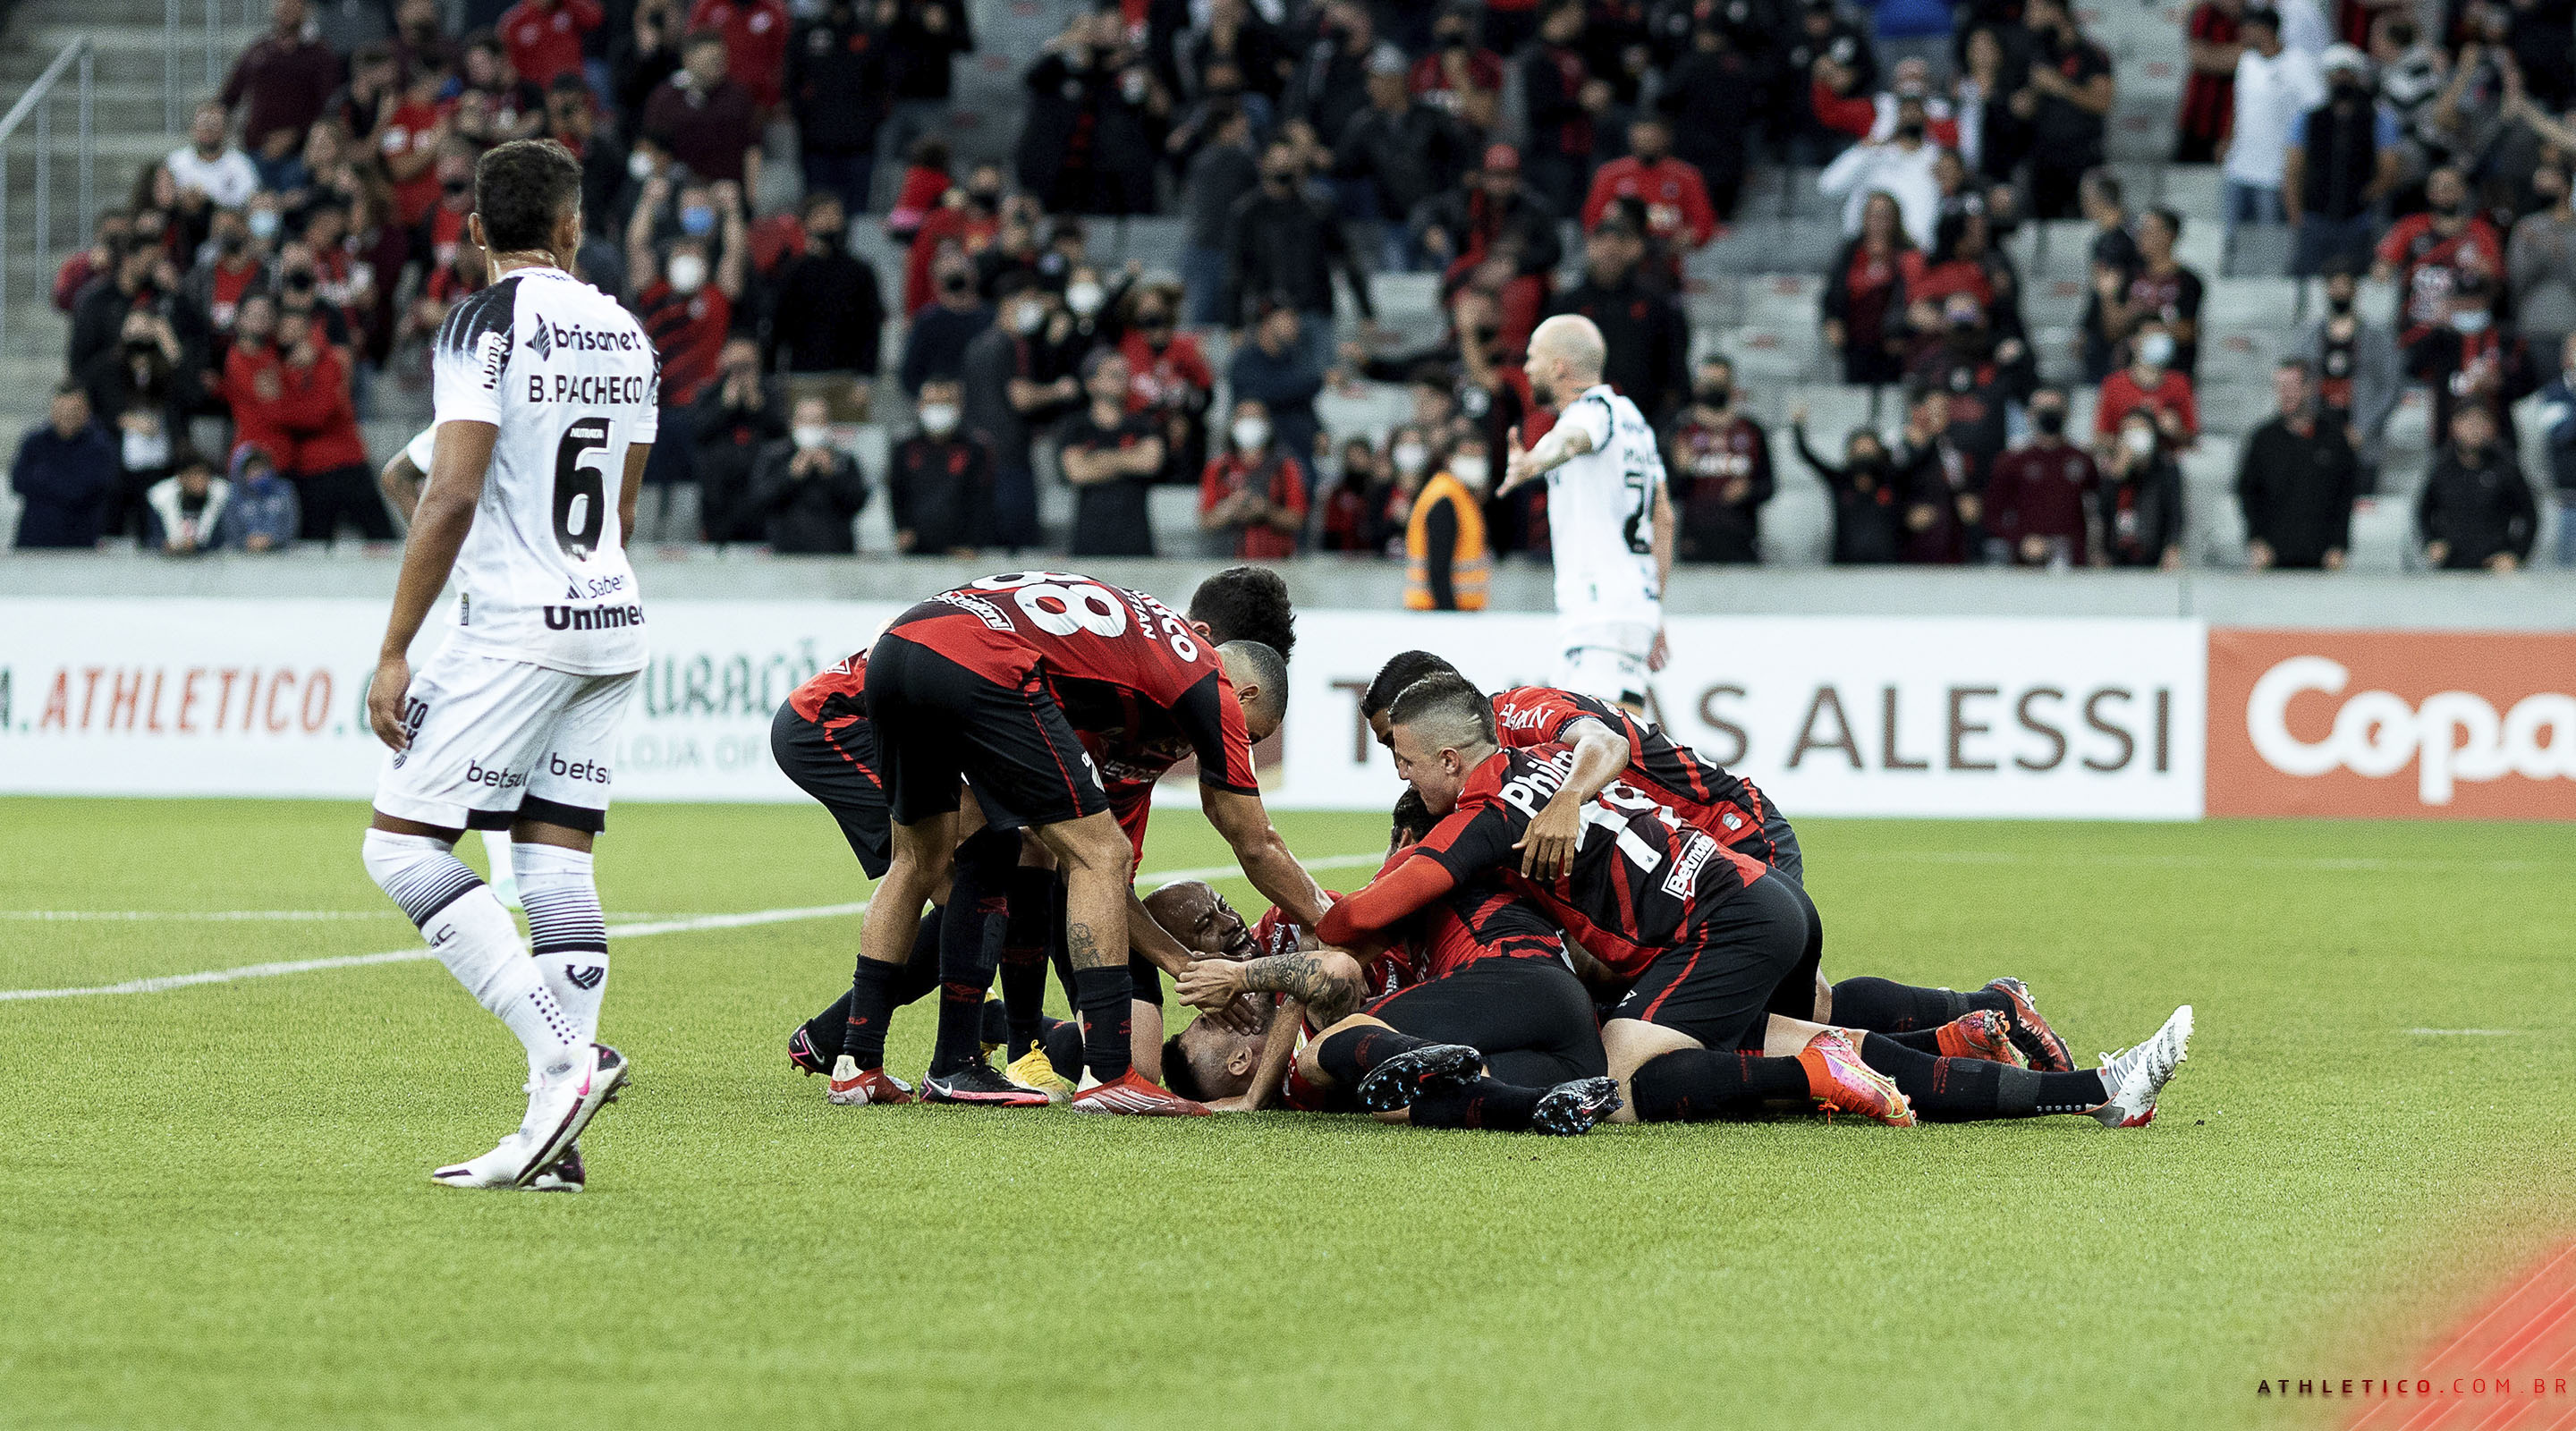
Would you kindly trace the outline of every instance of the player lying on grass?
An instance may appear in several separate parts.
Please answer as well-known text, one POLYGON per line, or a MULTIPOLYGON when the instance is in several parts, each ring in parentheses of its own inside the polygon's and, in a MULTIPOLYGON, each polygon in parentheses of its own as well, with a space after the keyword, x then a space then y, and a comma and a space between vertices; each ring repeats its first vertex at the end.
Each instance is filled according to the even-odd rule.
MULTIPOLYGON (((2044 1072, 2074 1072, 2072 1053, 2041 1016, 2026 986, 2018 978, 1998 978, 1969 994, 1864 976, 1831 983, 1822 974, 1823 922, 1805 888, 1802 850, 1790 822, 1762 790, 1622 708, 1580 693, 1550 687, 1518 687, 1495 695, 1492 700, 1497 737, 1507 749, 1559 744, 1572 748, 1575 758, 1562 786, 1531 821, 1520 864, 1524 873, 1542 878, 1567 869, 1587 806, 1615 781, 1640 790, 1724 846, 1760 861, 1785 878, 1807 921, 1808 944, 1801 961, 1814 965, 1812 1007, 1800 1007, 1794 993, 1773 1006, 1775 1011, 1839 1027, 1897 1035, 1928 1034, 1973 1012, 1989 1010, 2004 1015, 2028 1065, 2044 1072)), ((1382 746, 1388 742, 1388 708, 1403 689, 1431 675, 1460 676, 1455 667, 1432 652, 1402 651, 1384 664, 1362 697, 1361 713, 1382 746)))
POLYGON ((1366 889, 1334 904, 1316 931, 1326 944, 1365 953, 1411 914, 1489 872, 1534 901, 1595 957, 1634 983, 1601 1031, 1609 1065, 1628 1105, 1618 1116, 1655 1120, 1707 1118, 1777 1099, 1813 1098, 1826 1106, 1904 1126, 1916 1117, 1987 1118, 2087 1112, 2107 1126, 2138 1126, 2152 1119, 2157 1094, 2183 1056, 2192 1018, 2186 1005, 2154 1037, 2090 1072, 2045 1073, 1972 1058, 1936 1057, 1876 1036, 1853 1042, 1837 1030, 1812 1025, 1794 1055, 1768 1029, 1782 989, 1802 995, 1812 980, 1802 908, 1784 877, 1672 817, 1644 793, 1615 782, 1584 807, 1571 870, 1541 880, 1519 869, 1530 823, 1574 767, 1574 751, 1561 745, 1505 750, 1497 742, 1491 702, 1463 679, 1436 675, 1407 688, 1390 707, 1390 741, 1399 771, 1440 822, 1366 889))
MULTIPOLYGON (((1028 822, 1067 876, 1065 939, 1086 1040, 1086 1079, 1070 1106, 1081 1112, 1197 1116, 1207 1111, 1136 1074, 1132 1066, 1129 949, 1133 854, 1080 737, 1181 742, 1198 759, 1203 809, 1255 887, 1273 902, 1310 919, 1321 909, 1321 893, 1270 824, 1255 783, 1251 747, 1283 722, 1287 695, 1284 659, 1263 644, 1238 640, 1211 651, 1185 620, 1146 594, 1063 573, 1023 572, 991 577, 918 604, 896 619, 871 650, 867 666, 869 720, 883 754, 892 833, 890 862, 865 925, 844 1046, 863 1067, 883 1059, 880 1033, 892 1009, 886 995, 908 959, 924 903, 948 880, 958 842, 961 782, 1028 822)), ((935 1062, 997 1094, 1012 1088, 983 1062, 979 1041, 982 994, 990 979, 980 962, 942 963, 942 1027, 935 1062)))
POLYGON ((579 1187, 584 1178, 574 1141, 628 1076, 623 1057, 595 1040, 608 959, 591 849, 605 822, 616 729, 646 655, 638 590, 621 544, 656 428, 656 365, 636 319, 567 270, 581 235, 579 163, 558 143, 517 140, 479 159, 467 238, 484 251, 493 282, 452 309, 434 344, 435 436, 366 706, 372 729, 388 748, 362 849, 367 872, 415 923, 447 969, 520 1039, 527 1056, 529 1104, 520 1126, 485 1154, 432 1172, 447 1187, 579 1187), (535 958, 491 889, 453 855, 467 827, 511 829, 510 859, 529 913, 535 958), (461 590, 456 626, 415 678, 408 651, 452 574, 461 590))
MULTIPOLYGON (((940 962, 979 967, 987 984, 997 963, 1009 1017, 1008 1055, 1019 1072, 1008 1089, 994 1089, 980 1047, 967 1063, 952 1046, 933 1067, 932 1099, 1026 1105, 1069 1090, 1034 1052, 1049 961, 1065 970, 1063 885, 1055 869, 1034 857, 1038 842, 1021 838, 1017 817, 1004 812, 959 843, 949 888, 936 891, 899 976, 885 990, 891 1011, 940 986, 940 962)), ((861 651, 798 687, 773 717, 772 751, 782 771, 831 812, 868 877, 879 880, 889 864, 892 837, 883 758, 866 706, 867 652, 861 651)), ((850 1035, 851 990, 844 990, 832 1005, 789 1035, 791 1065, 830 1078, 829 1100, 841 1104, 911 1101, 912 1086, 883 1071, 884 1024, 850 1035)), ((1187 620, 1193 633, 1211 647, 1237 640, 1257 641, 1285 653, 1294 643, 1294 617, 1283 581, 1270 569, 1239 565, 1206 578, 1192 594, 1187 620)), ((1135 733, 1144 750, 1085 749, 1106 780, 1121 772, 1113 808, 1139 851, 1152 782, 1135 774, 1151 759, 1153 778, 1191 752, 1188 742, 1145 728, 1135 733)), ((1128 924, 1132 947, 1176 970, 1189 959, 1136 904, 1131 893, 1128 924)), ((1148 1025, 1131 1047, 1160 1049, 1160 983, 1140 964, 1135 985, 1146 997, 1130 1009, 1148 1025)), ((979 799, 969 814, 992 815, 979 799)), ((853 983, 873 976, 861 965, 853 983)))

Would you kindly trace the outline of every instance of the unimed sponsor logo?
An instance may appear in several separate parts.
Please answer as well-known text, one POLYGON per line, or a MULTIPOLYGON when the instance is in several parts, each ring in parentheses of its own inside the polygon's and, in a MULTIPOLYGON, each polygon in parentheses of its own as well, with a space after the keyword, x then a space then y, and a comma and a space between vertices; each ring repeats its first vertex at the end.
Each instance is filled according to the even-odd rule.
POLYGON ((542 608, 546 629, 581 631, 615 629, 643 624, 644 618, 639 604, 586 607, 547 605, 542 608))
POLYGON ((2211 631, 2207 810, 2212 814, 2472 818, 2576 818, 2576 636, 2460 633, 2318 632, 2219 629, 2211 631))

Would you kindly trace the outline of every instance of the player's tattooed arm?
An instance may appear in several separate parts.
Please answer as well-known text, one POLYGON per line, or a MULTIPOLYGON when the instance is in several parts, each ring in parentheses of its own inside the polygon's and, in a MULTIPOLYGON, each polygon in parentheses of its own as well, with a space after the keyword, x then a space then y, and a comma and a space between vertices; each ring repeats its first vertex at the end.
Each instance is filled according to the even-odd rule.
POLYGON ((1244 992, 1282 994, 1306 1006, 1321 1027, 1327 1027, 1354 1012, 1364 1000, 1365 989, 1356 960, 1334 949, 1311 952, 1294 952, 1243 961, 1217 959, 1199 961, 1177 979, 1177 990, 1183 1001, 1201 1007, 1225 1003, 1244 992))

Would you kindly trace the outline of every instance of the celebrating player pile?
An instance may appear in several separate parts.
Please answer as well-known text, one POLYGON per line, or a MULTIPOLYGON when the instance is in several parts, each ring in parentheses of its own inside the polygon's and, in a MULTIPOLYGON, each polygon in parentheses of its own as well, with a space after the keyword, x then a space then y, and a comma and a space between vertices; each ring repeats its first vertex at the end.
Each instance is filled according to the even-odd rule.
POLYGON ((605 822, 615 730, 646 656, 637 583, 621 546, 656 429, 657 366, 638 323, 614 302, 568 272, 582 233, 580 164, 554 141, 515 141, 481 158, 467 236, 485 252, 494 283, 454 307, 437 337, 434 359, 435 442, 367 705, 372 726, 388 748, 362 853, 369 873, 417 925, 448 969, 521 1040, 527 1053, 529 1102, 523 1123, 489 1152, 432 1173, 448 1187, 580 1189, 585 1174, 574 1140, 628 1076, 620 1053, 595 1041, 608 961, 591 848, 605 822), (465 828, 511 830, 511 858, 534 938, 534 961, 500 901, 452 852, 465 828), (452 571, 461 586, 455 625, 429 665, 414 677, 407 650, 452 571), (605 484, 619 481, 614 511, 605 484))

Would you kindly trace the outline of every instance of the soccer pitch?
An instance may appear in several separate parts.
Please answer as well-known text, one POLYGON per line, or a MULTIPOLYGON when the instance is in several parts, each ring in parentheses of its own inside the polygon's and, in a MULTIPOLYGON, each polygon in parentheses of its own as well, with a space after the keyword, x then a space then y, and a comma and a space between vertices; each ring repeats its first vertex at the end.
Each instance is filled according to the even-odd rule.
MULTIPOLYGON (((2081 1118, 1899 1130, 1814 1120, 1601 1130, 1581 1140, 1411 1131, 1318 1114, 1160 1121, 917 1107, 837 1109, 785 1063, 784 1036, 847 982, 859 920, 845 915, 618 939, 602 1035, 634 1060, 637 1083, 584 1140, 593 1182, 580 1197, 455 1192, 426 1181, 432 1166, 488 1147, 521 1110, 518 1048, 433 961, 380 963, 146 993, 0 1003, 0 1423, 12 1426, 1205 1426, 2308 1426, 2344 1417, 2341 1405, 2256 1398, 2259 1378, 2392 1374, 2576 1224, 2568 833, 2545 826, 2252 823, 2180 826, 1802 821, 1829 972, 1966 986, 2017 973, 2082 1057, 2144 1037, 2179 1002, 2197 1005, 2200 1033, 2152 1128, 2112 1134, 2081 1118)), ((0 990, 56 988, 417 947, 417 936, 359 869, 360 806, 289 802, 0 800, 0 990)), ((611 925, 853 902, 865 886, 826 814, 814 807, 620 806, 599 848, 611 925)), ((1383 847, 1382 818, 1284 815, 1280 826, 1301 857, 1364 856, 1383 847)), ((1160 819, 1147 872, 1222 864, 1203 820, 1160 819)), ((890 1065, 912 1077, 928 1057, 928 1004, 897 1015, 890 1065)))

